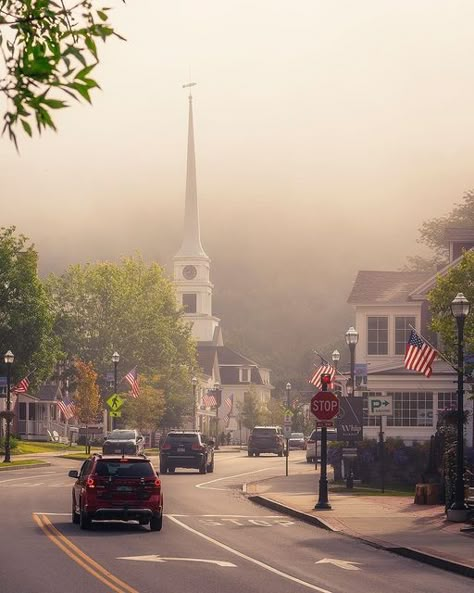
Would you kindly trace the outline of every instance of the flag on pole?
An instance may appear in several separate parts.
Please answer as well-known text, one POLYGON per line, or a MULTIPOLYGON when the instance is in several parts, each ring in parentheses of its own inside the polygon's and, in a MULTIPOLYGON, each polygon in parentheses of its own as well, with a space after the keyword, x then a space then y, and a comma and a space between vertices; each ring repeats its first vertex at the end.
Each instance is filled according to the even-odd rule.
POLYGON ((232 394, 229 396, 225 398, 224 404, 228 410, 224 418, 227 427, 229 425, 230 419, 231 414, 233 409, 233 399, 234 395, 232 394))
POLYGON ((308 382, 318 388, 322 388, 321 381, 321 374, 329 374, 331 377, 331 389, 332 387, 332 383, 334 379, 336 371, 334 367, 328 364, 323 364, 317 368, 308 382))
POLYGON ((422 373, 427 377, 430 377, 432 373, 432 364, 436 357, 437 351, 419 336, 415 330, 411 330, 408 342, 406 346, 406 351, 404 361, 405 368, 411 370, 422 373))
POLYGON ((13 393, 26 393, 29 387, 29 381, 27 377, 25 377, 15 385, 15 386, 12 390, 13 393))
POLYGON ((59 409, 63 415, 66 420, 68 420, 74 417, 76 412, 74 403, 69 397, 66 392, 62 400, 57 400, 57 405, 59 409))
POLYGON ((137 370, 137 367, 135 367, 127 373, 124 378, 129 384, 131 389, 131 394, 133 398, 138 398, 140 393, 139 386, 137 370))
POLYGON ((206 407, 217 407, 217 401, 214 395, 213 395, 205 394, 202 399, 203 403, 206 407))

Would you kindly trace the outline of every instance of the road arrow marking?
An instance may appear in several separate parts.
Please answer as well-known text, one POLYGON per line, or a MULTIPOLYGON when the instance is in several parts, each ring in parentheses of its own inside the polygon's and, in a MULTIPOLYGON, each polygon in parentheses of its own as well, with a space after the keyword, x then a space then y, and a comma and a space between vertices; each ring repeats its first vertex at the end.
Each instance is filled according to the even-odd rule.
POLYGON ((325 558, 315 562, 315 564, 328 563, 333 564, 336 566, 345 570, 357 571, 361 569, 354 565, 360 565, 360 563, 356 562, 342 560, 336 559, 325 558))
POLYGON ((116 559, 141 561, 156 562, 178 561, 193 562, 208 563, 217 565, 223 567, 237 567, 237 565, 227 561, 212 560, 191 558, 167 557, 163 557, 159 555, 144 555, 146 556, 126 557, 119 557, 116 559))

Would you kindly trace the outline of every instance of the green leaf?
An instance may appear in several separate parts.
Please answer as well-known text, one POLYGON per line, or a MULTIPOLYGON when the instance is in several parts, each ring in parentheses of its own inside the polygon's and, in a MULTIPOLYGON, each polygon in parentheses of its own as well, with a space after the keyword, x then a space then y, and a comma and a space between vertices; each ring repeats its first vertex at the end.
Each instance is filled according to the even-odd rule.
POLYGON ((64 101, 60 100, 52 99, 44 99, 42 102, 52 109, 60 109, 66 107, 67 107, 67 105, 64 101))
POLYGON ((30 125, 26 120, 22 119, 21 118, 21 123, 25 132, 29 135, 28 136, 32 137, 32 129, 30 125))
POLYGON ((106 21, 108 17, 106 13, 101 10, 99 10, 98 9, 97 14, 102 21, 106 21))
POLYGON ((74 78, 84 80, 90 72, 94 69, 97 64, 93 64, 93 65, 88 66, 79 71, 74 78))

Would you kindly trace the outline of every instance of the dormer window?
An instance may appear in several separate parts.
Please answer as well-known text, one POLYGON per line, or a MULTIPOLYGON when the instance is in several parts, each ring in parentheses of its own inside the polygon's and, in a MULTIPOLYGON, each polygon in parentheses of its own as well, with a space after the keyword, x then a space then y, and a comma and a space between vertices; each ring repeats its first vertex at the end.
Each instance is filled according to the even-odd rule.
POLYGON ((400 355, 404 355, 406 350, 406 346, 410 335, 411 330, 410 326, 415 327, 415 317, 395 317, 395 354, 400 355))
POLYGON ((251 373, 250 368, 240 368, 240 376, 239 378, 241 383, 250 383, 251 373))
POLYGON ((388 317, 384 316, 385 317, 368 317, 368 330, 367 334, 368 338, 367 347, 367 351, 368 355, 388 355, 388 317))

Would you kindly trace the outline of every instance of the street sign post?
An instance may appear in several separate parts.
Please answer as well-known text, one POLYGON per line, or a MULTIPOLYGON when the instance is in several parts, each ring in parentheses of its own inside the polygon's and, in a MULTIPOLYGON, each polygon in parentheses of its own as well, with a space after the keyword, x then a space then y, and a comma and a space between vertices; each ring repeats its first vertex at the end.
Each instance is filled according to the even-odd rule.
POLYGON ((283 429, 283 434, 286 439, 289 439, 291 435, 291 424, 284 424, 283 429))
POLYGON ((311 400, 311 411, 318 421, 330 421, 334 419, 339 412, 339 401, 336 395, 329 391, 320 391, 313 396, 311 400))
POLYGON ((381 474, 381 490, 384 494, 385 486, 385 459, 384 444, 383 421, 383 416, 393 415, 392 402, 392 396, 382 396, 378 397, 374 396, 369 396, 368 401, 368 411, 370 416, 379 416, 379 436, 380 456, 381 464, 380 462, 381 474))
POLYGON ((368 411, 369 415, 374 416, 387 416, 393 414, 392 403, 392 396, 373 396, 369 395, 368 400, 368 411))
POLYGON ((112 394, 106 401, 107 406, 110 408, 111 412, 118 412, 123 405, 125 401, 125 399, 119 395, 117 394, 112 394))
MULTIPOLYGON (((319 484, 319 494, 318 501, 315 506, 315 509, 331 509, 328 499, 327 460, 327 430, 326 423, 332 421, 337 415, 339 411, 339 402, 337 396, 328 390, 328 386, 332 382, 332 378, 330 374, 323 373, 320 378, 322 390, 312 396, 310 409, 317 421, 325 423, 321 428, 321 468, 319 484)), ((317 456, 317 446, 316 448, 316 458, 317 456)))

